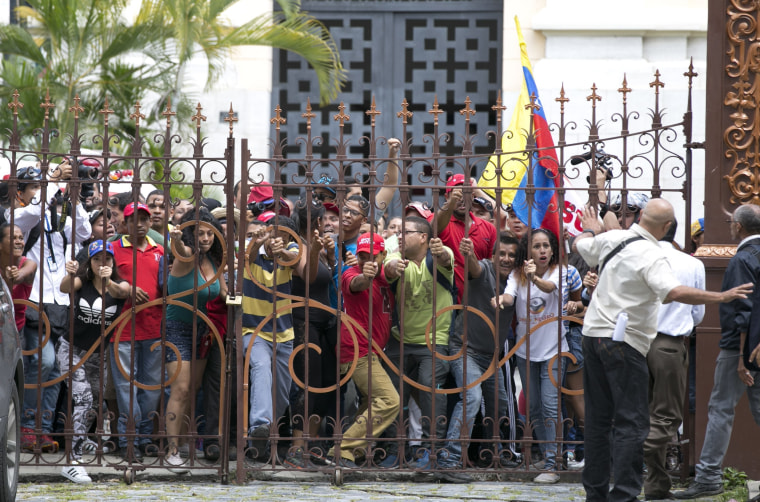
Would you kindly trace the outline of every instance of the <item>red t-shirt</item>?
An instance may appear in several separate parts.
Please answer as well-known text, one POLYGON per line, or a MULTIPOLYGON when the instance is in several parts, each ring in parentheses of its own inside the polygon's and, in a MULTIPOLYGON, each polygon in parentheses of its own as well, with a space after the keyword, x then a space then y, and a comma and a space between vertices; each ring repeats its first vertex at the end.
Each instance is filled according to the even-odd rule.
MULTIPOLYGON (((461 302, 464 289, 464 266, 465 260, 459 249, 459 244, 465 236, 465 224, 452 215, 449 223, 438 236, 446 246, 454 252, 455 264, 454 270, 456 284, 458 291, 458 301, 461 302)), ((491 223, 477 217, 470 212, 471 221, 468 238, 473 241, 474 251, 478 260, 492 258, 497 238, 497 233, 495 228, 491 223)), ((433 216, 428 219, 432 224, 433 216)))
MULTIPOLYGON (((33 285, 28 283, 15 283, 11 292, 12 299, 19 299, 28 300, 32 291, 33 285)), ((25 314, 27 307, 26 305, 17 304, 14 305, 15 313, 15 323, 20 334, 25 326, 25 314)), ((25 256, 22 256, 18 266, 20 270, 27 259, 25 256)))
MULTIPOLYGON (((159 266, 164 254, 164 248, 146 236, 147 246, 142 251, 132 246, 127 236, 123 236, 112 242, 115 263, 121 278, 127 281, 132 287, 134 270, 136 284, 149 295, 149 301, 161 297, 162 293, 158 282, 159 266), (133 270, 133 253, 136 253, 136 266, 133 270)), ((162 304, 149 307, 138 312, 135 317, 135 341, 161 338, 162 314, 162 304)), ((131 337, 131 316, 124 322, 125 326, 120 337, 120 341, 129 341, 131 337)), ((131 299, 128 298, 124 305, 124 311, 131 311, 131 299)), ((114 327, 112 342, 116 332, 121 327, 114 327)))
MULTIPOLYGON (((382 267, 372 282, 372 339, 380 350, 372 349, 379 354, 385 347, 390 336, 391 316, 394 297, 386 278, 382 267)), ((344 308, 344 312, 354 320, 369 334, 369 301, 370 289, 354 293, 349 289, 352 279, 363 273, 358 265, 349 268, 342 274, 341 281, 344 308)), ((340 363, 346 363, 353 360, 355 348, 351 333, 355 333, 358 346, 359 358, 368 355, 369 345, 369 340, 346 321, 345 316, 341 323, 340 350, 340 363)))

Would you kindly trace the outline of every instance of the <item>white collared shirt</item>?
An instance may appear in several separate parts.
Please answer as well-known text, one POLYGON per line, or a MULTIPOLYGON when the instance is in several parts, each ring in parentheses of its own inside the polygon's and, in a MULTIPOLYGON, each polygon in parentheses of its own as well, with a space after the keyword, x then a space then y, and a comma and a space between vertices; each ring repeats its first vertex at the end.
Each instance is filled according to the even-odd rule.
MULTIPOLYGON (((41 232, 39 239, 29 250, 26 256, 38 264, 38 266, 29 300, 34 302, 53 303, 61 305, 69 305, 69 294, 60 292, 60 285, 66 275, 65 262, 70 259, 75 259, 70 256, 66 256, 63 237, 60 232, 54 231, 47 234, 50 238, 49 244, 46 232, 41 232), (40 274, 44 274, 42 295, 40 295, 40 274), (51 246, 55 261, 49 259, 51 246)), ((38 194, 28 206, 14 208, 14 224, 20 228, 26 241, 29 237, 32 228, 40 223, 43 218, 45 229, 51 231, 49 206, 45 205, 44 220, 41 210, 38 194)), ((91 237, 92 229, 88 215, 82 204, 76 204, 76 218, 77 224, 76 231, 72 231, 72 215, 67 218, 64 227, 64 231, 69 245, 74 245, 74 257, 81 247, 81 243, 91 237)))
MULTIPOLYGON (((671 302, 660 307, 657 325, 658 332, 673 336, 688 336, 696 325, 702 322, 705 311, 704 305, 690 305, 677 302, 671 302)), ((659 243, 675 276, 682 285, 705 290, 705 271, 704 264, 699 260, 674 248, 670 242, 661 242, 659 243)))
POLYGON ((619 313, 627 312, 628 320, 624 341, 645 356, 657 332, 657 316, 660 305, 670 291, 681 284, 673 274, 665 255, 654 236, 636 223, 628 230, 615 230, 578 241, 576 245, 578 252, 591 267, 597 266, 620 243, 632 237, 639 236, 644 238, 629 244, 605 265, 584 320, 583 332, 585 336, 611 338, 619 313))

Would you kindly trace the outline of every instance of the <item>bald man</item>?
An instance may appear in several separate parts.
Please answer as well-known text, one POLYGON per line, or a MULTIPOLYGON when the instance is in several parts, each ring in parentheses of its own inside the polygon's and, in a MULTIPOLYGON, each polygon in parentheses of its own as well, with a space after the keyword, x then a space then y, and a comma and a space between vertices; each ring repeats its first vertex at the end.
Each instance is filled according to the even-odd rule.
POLYGON ((674 275, 657 241, 663 237, 674 220, 673 206, 664 199, 652 199, 642 212, 640 222, 627 230, 612 230, 604 233, 595 210, 586 207, 582 220, 584 231, 575 240, 574 247, 591 267, 599 266, 597 286, 585 317, 583 331, 585 423, 585 464, 583 482, 588 501, 634 501, 642 490, 643 445, 649 429, 647 354, 657 332, 657 315, 660 304, 675 301, 691 305, 727 302, 746 297, 752 290, 752 284, 745 284, 724 292, 710 292, 682 285, 674 275), (610 489, 610 455, 614 470, 614 486, 610 489), (613 422, 612 446, 610 439, 613 422))

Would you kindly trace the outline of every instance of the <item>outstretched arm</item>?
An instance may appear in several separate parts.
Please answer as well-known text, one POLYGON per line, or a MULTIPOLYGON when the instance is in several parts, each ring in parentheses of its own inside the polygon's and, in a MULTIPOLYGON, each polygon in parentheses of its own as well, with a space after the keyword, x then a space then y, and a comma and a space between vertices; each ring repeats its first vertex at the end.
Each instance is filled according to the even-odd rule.
POLYGON ((676 302, 693 305, 699 304, 727 303, 739 299, 746 299, 752 292, 754 288, 752 283, 746 283, 734 288, 721 292, 707 291, 682 285, 674 288, 669 292, 663 303, 676 302))
POLYGON ((389 153, 389 158, 391 159, 388 163, 385 177, 382 188, 377 193, 375 199, 376 207, 383 213, 387 210, 397 190, 396 185, 398 185, 399 175, 400 170, 397 159, 398 154, 400 147, 400 140, 393 138, 388 139, 389 153))

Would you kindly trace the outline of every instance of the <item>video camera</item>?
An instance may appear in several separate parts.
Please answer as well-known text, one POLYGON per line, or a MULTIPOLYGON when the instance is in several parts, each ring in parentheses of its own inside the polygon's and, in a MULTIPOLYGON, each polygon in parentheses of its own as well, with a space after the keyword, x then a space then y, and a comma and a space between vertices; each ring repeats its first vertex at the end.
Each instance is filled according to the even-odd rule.
POLYGON ((80 162, 76 163, 73 158, 67 157, 66 159, 71 163, 72 167, 77 169, 77 176, 82 182, 80 192, 80 200, 84 201, 86 199, 94 195, 94 181, 98 179, 100 172, 100 164, 95 159, 87 158, 81 160, 80 162), (85 182, 85 180, 92 180, 92 182, 85 182))
MULTIPOLYGON (((606 173, 606 180, 610 181, 613 176, 612 164, 611 163, 612 155, 607 154, 601 149, 597 149, 595 153, 595 160, 599 168, 605 169, 606 173)), ((593 152, 589 151, 583 154, 571 157, 570 162, 573 166, 591 160, 593 152)), ((587 175, 587 182, 590 182, 590 177, 587 175)))

